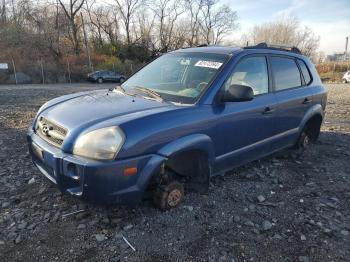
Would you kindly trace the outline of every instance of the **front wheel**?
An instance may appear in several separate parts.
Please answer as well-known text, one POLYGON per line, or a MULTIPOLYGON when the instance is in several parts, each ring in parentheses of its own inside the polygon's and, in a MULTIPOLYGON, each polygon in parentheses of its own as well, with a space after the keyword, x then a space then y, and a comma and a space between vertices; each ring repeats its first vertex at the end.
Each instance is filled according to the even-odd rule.
POLYGON ((98 84, 102 84, 103 83, 103 79, 102 78, 98 78, 97 81, 98 84))
POLYGON ((166 185, 159 186, 154 193, 153 201, 154 203, 159 209, 164 210, 168 210, 177 207, 182 201, 184 197, 184 188, 183 184, 178 181, 175 180, 166 185))
POLYGON ((347 80, 345 79, 343 79, 342 83, 346 84, 347 82, 347 80))

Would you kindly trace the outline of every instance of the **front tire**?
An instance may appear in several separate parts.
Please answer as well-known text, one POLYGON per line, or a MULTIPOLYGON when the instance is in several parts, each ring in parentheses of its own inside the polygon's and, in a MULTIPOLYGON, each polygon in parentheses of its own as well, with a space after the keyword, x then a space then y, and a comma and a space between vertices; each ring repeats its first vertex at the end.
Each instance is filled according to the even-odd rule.
POLYGON ((98 84, 102 84, 104 82, 102 78, 98 78, 97 81, 98 84))
POLYGON ((343 79, 342 83, 344 83, 345 84, 349 82, 345 79, 343 79))

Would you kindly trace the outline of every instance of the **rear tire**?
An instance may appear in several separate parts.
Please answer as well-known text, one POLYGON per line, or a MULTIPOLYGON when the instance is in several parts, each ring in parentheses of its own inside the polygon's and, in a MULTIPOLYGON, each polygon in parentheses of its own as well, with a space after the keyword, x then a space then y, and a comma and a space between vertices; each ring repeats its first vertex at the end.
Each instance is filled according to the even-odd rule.
POLYGON ((97 81, 98 84, 102 84, 104 82, 102 78, 98 78, 97 81))
POLYGON ((306 131, 303 131, 300 136, 297 144, 297 148, 302 149, 304 150, 308 148, 311 142, 311 140, 309 136, 306 131))
POLYGON ((157 188, 154 193, 153 200, 155 206, 162 210, 169 210, 178 206, 182 201, 184 197, 184 188, 183 184, 176 180, 171 182, 166 185, 162 185, 157 188))

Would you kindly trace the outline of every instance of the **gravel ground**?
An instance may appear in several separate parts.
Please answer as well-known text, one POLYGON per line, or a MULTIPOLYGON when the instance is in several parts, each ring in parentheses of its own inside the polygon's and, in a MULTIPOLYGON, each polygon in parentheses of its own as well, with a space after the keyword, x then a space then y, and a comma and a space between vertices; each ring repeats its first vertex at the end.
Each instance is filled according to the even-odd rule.
POLYGON ((31 163, 26 144, 26 129, 38 109, 45 101, 64 94, 102 87, 90 84, 67 86, 62 85, 46 86, 0 86, 0 261, 198 261, 350 261, 350 91, 350 85, 329 85, 327 115, 319 141, 301 155, 288 151, 282 152, 236 169, 223 176, 212 179, 208 195, 189 194, 179 208, 166 212, 162 212, 152 207, 151 203, 145 202, 135 209, 115 208, 106 208, 88 205, 61 193, 45 179, 31 163), (124 237, 133 246, 135 251, 125 242, 124 237))

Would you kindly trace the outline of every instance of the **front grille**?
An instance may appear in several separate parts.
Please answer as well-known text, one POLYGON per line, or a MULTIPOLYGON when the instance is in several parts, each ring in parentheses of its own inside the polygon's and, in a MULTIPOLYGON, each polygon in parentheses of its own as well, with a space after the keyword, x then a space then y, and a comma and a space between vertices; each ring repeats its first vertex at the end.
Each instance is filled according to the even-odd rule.
POLYGON ((66 129, 62 127, 43 117, 39 117, 36 127, 36 130, 35 130, 39 137, 40 137, 51 144, 55 146, 59 147, 62 145, 65 138, 67 134, 67 129, 66 129))

